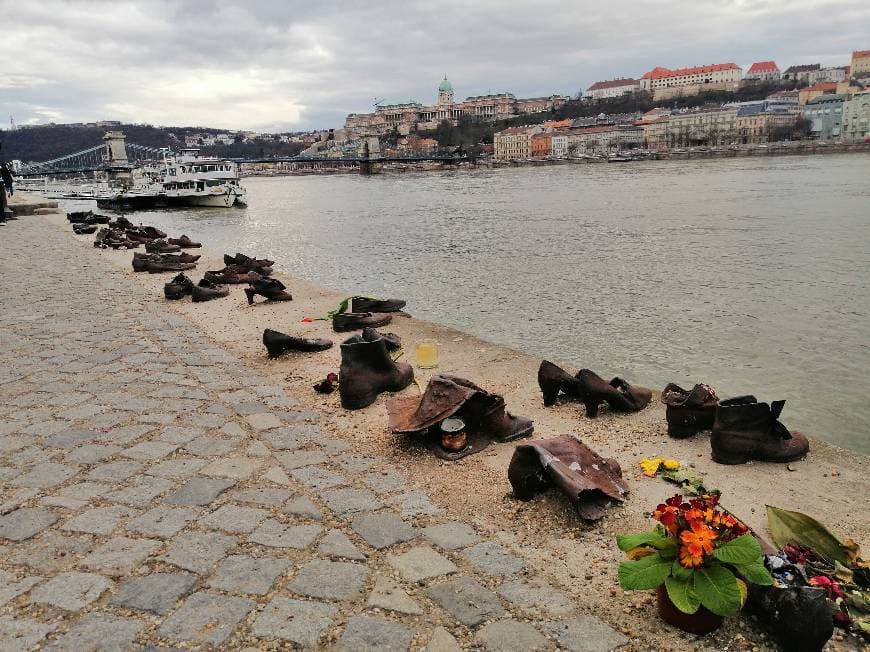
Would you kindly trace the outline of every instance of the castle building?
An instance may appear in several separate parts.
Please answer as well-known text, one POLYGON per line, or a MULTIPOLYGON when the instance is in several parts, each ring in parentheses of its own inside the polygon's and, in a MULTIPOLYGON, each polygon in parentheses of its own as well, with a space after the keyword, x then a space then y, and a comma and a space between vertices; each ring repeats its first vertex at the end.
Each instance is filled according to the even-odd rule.
POLYGON ((653 92, 653 100, 666 100, 674 97, 696 95, 701 92, 711 90, 720 90, 733 91, 737 89, 742 76, 742 69, 734 63, 725 63, 699 66, 674 70, 662 67, 657 67, 644 74, 640 80, 640 90, 653 92))
POLYGON ((518 99, 511 92, 468 97, 462 102, 455 102, 453 85, 445 76, 438 87, 436 104, 427 106, 417 102, 397 104, 379 105, 374 112, 361 114, 353 113, 348 115, 345 122, 345 129, 360 136, 382 134, 395 128, 405 135, 416 129, 433 129, 444 119, 456 124, 461 116, 466 115, 487 120, 500 120, 526 114, 537 113, 560 108, 571 98, 555 94, 550 97, 518 99))

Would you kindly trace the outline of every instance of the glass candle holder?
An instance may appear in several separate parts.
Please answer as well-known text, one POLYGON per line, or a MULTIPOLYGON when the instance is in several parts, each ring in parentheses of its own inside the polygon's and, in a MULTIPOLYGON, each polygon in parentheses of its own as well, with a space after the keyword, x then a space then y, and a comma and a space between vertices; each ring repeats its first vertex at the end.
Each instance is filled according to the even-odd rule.
POLYGON ((419 368, 427 369, 437 367, 439 363, 439 357, 438 346, 436 342, 426 338, 418 343, 415 350, 416 363, 419 368))

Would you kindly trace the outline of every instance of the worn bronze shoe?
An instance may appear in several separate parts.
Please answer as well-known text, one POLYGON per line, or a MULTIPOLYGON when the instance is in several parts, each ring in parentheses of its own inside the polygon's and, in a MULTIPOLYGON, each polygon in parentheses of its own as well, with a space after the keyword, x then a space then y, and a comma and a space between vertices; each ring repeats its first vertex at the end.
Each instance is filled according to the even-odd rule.
POLYGON ((460 412, 460 416, 480 433, 496 441, 505 442, 532 435, 534 429, 532 420, 525 417, 517 417, 507 411, 505 401, 502 396, 488 393, 479 393, 470 399, 460 412))
POLYGON ((385 391, 396 392, 405 388, 413 381, 414 373, 410 364, 393 361, 389 354, 384 338, 379 337, 369 340, 361 333, 350 338, 341 344, 341 363, 339 373, 339 390, 342 406, 347 409, 361 409, 374 403, 380 393, 385 391))
POLYGON ((389 324, 393 318, 390 314, 365 312, 367 313, 338 313, 333 316, 332 322, 334 331, 341 332, 360 329, 368 327, 375 328, 389 324))
POLYGON ((155 240, 150 240, 145 243, 145 250, 149 253, 170 253, 179 252, 181 248, 177 245, 172 245, 162 239, 153 239, 155 240))
POLYGON ((241 273, 222 270, 216 271, 206 271, 203 277, 213 283, 224 284, 238 284, 251 283, 260 279, 260 274, 250 271, 241 273))
POLYGON ((222 257, 226 266, 230 266, 237 265, 243 267, 247 270, 257 270, 257 268, 272 268, 274 265, 274 261, 263 259, 258 259, 250 257, 240 253, 237 253, 234 257, 226 254, 222 257))
POLYGON ((356 296, 351 299, 350 312, 361 313, 369 312, 376 313, 384 313, 401 311, 406 305, 406 301, 397 299, 378 299, 356 296))
POLYGON ((85 235, 92 234, 96 233, 98 228, 96 224, 89 224, 85 222, 75 222, 72 227, 73 231, 76 235, 85 235))
POLYGON ((382 333, 371 327, 367 327, 363 329, 363 335, 364 339, 371 341, 378 337, 384 338, 388 350, 392 351, 400 349, 402 346, 401 338, 397 335, 390 332, 386 333, 382 333))
POLYGON ((581 388, 578 379, 551 362, 543 359, 538 372, 538 383, 543 395, 544 406, 549 407, 555 403, 560 393, 570 398, 577 400, 581 400, 581 388))
POLYGON ((638 386, 633 386, 618 377, 613 378, 609 383, 589 369, 581 369, 576 376, 579 382, 581 399, 586 407, 587 416, 593 418, 597 416, 599 406, 605 402, 612 410, 620 412, 635 412, 644 408, 650 401, 652 394, 651 390, 638 386))
POLYGON ((286 290, 286 286, 281 282, 276 279, 270 278, 260 278, 250 283, 250 287, 244 290, 250 306, 254 303, 254 297, 258 295, 265 297, 267 301, 288 301, 292 300, 292 296, 286 290))
POLYGON ((327 339, 294 337, 269 329, 264 329, 262 340, 267 352, 269 358, 276 358, 291 351, 312 352, 327 350, 333 346, 333 342, 327 339))
POLYGON ((704 384, 696 384, 690 392, 673 383, 669 383, 662 392, 661 399, 666 406, 666 416, 669 436, 673 438, 686 438, 694 435, 701 431, 712 429, 714 423, 717 406, 741 405, 756 402, 755 397, 750 395, 741 396, 719 401, 713 388, 704 384))
POLYGON ((163 295, 171 301, 176 301, 185 297, 193 292, 193 281, 183 274, 180 274, 163 286, 163 295))
POLYGON ((753 460, 784 463, 795 461, 806 455, 809 449, 809 443, 805 435, 796 431, 791 433, 778 419, 786 401, 780 400, 770 404, 754 402, 734 405, 721 405, 717 406, 711 437, 711 456, 714 461, 721 464, 740 464, 753 460))
POLYGON ((191 294, 193 302, 200 302, 207 301, 228 296, 230 289, 223 285, 213 283, 203 278, 198 284, 193 286, 191 294))
POLYGON ((202 246, 200 242, 193 242, 187 235, 183 235, 178 238, 170 238, 166 241, 171 245, 176 245, 182 248, 198 248, 202 246))

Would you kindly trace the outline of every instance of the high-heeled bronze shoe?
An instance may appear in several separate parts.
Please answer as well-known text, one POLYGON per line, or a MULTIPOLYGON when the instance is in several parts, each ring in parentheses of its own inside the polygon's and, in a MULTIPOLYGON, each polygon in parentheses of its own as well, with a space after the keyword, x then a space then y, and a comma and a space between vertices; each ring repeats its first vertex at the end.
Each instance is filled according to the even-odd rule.
POLYGON ((611 409, 621 412, 635 412, 641 410, 650 402, 652 394, 651 389, 631 385, 619 377, 614 377, 609 383, 589 369, 581 369, 576 376, 580 387, 581 399, 585 406, 588 417, 593 418, 597 417, 599 406, 606 402, 611 409))
POLYGON ((581 400, 579 380, 547 360, 543 360, 538 371, 538 383, 543 395, 544 406, 549 407, 555 403, 560 393, 570 398, 577 400, 581 400))

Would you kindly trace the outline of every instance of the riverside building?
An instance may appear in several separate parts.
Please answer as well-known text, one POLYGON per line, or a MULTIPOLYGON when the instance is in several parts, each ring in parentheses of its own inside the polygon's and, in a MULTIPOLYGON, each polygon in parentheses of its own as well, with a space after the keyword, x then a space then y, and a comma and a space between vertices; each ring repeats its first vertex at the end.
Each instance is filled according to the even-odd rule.
POLYGON ((599 100, 618 97, 628 94, 634 93, 640 90, 640 81, 630 78, 595 82, 587 89, 583 95, 583 99, 599 100))
POLYGON ((777 65, 774 61, 753 62, 743 79, 762 82, 779 81, 781 77, 781 73, 777 65))
POLYGON ((821 140, 840 139, 842 130, 844 105, 846 96, 836 94, 828 94, 819 96, 809 100, 804 107, 804 117, 811 122, 811 132, 813 136, 821 140))
POLYGON ((844 139, 855 142, 862 142, 870 138, 870 89, 856 94, 843 104, 842 133, 844 139))
POLYGON ((561 108, 570 98, 562 95, 534 98, 516 98, 511 92, 468 97, 462 102, 455 102, 453 86, 445 76, 437 88, 437 104, 429 105, 413 102, 377 106, 374 112, 361 114, 353 113, 346 116, 345 129, 358 136, 383 134, 395 128, 404 135, 415 129, 433 129, 444 119, 456 124, 461 116, 470 116, 488 120, 499 120, 561 108))
POLYGON ((644 74, 639 81, 640 90, 653 92, 653 100, 670 99, 674 97, 696 95, 701 92, 712 90, 736 91, 742 78, 742 69, 734 63, 723 63, 698 66, 674 70, 662 67, 657 67, 644 74))

